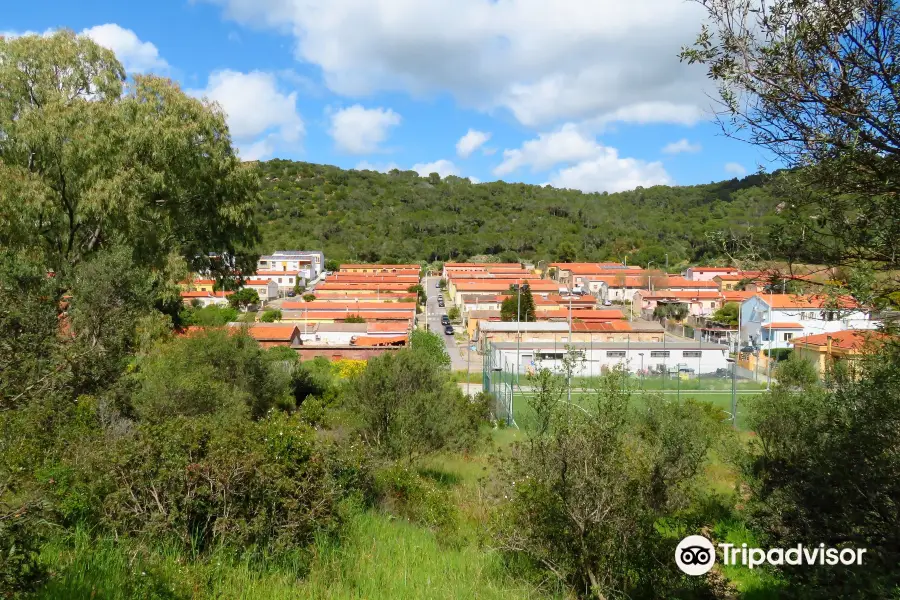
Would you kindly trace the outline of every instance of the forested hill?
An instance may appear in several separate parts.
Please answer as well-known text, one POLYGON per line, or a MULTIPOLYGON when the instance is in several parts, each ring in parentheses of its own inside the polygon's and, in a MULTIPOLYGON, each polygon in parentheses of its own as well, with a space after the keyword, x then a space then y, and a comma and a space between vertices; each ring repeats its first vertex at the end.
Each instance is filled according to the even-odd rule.
POLYGON ((771 225, 774 219, 773 200, 759 175, 717 183, 682 187, 658 186, 611 194, 592 194, 524 184, 499 182, 474 184, 460 177, 421 177, 411 171, 396 171, 386 174, 274 159, 259 165, 265 188, 258 216, 264 238, 260 251, 303 248, 322 249, 330 259, 372 262, 405 262, 421 260, 461 260, 480 255, 495 255, 505 260, 623 260, 626 255, 632 264, 663 263, 668 252, 671 265, 681 261, 702 262, 721 257, 722 247, 714 238, 719 233, 740 235, 749 228, 771 225))

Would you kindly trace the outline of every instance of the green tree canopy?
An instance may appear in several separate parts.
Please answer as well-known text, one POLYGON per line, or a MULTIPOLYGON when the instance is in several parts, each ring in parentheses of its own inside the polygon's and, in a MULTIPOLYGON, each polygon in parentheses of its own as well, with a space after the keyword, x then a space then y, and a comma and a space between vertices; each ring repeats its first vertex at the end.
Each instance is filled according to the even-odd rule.
POLYGON ((187 96, 169 79, 137 74, 130 81, 113 53, 84 36, 61 30, 49 37, 30 35, 12 39, 0 38, 0 247, 39 252, 46 265, 64 282, 74 266, 102 248, 128 246, 136 264, 166 269, 171 253, 185 259, 194 270, 205 269, 224 274, 230 271, 230 258, 249 269, 245 248, 257 240, 251 215, 258 198, 258 179, 252 168, 242 165, 234 151, 221 108, 187 96))

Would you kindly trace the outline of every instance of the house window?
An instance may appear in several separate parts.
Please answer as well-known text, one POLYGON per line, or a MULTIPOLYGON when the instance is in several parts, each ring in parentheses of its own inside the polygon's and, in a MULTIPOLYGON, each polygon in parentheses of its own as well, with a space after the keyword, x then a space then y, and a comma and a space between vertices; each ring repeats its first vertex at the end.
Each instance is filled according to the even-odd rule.
POLYGON ((699 358, 703 355, 701 351, 683 351, 683 358, 699 358))
POLYGON ((282 278, 279 277, 278 279, 278 283, 282 283, 282 278))
POLYGON ((625 351, 607 351, 605 355, 609 358, 623 358, 627 355, 625 351))
POLYGON ((545 353, 541 352, 536 352, 536 360, 562 360, 565 354, 566 353, 558 352, 554 353, 554 352, 545 353))
POLYGON ((783 338, 785 341, 790 340, 792 339, 794 334, 790 332, 785 332, 783 338))
POLYGON ((668 358, 670 355, 670 351, 651 351, 649 355, 653 358, 668 358))

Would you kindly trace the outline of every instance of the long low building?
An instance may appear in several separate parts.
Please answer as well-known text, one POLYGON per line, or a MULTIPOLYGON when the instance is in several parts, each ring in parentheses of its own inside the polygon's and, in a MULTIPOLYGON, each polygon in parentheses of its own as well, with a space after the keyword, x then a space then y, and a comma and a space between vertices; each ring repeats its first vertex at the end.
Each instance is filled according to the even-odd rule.
POLYGON ((568 352, 572 352, 575 359, 574 376, 595 376, 621 365, 630 373, 673 373, 688 370, 696 374, 714 373, 718 370, 728 368, 728 350, 719 344, 693 342, 666 336, 662 342, 602 342, 596 343, 573 342, 563 345, 542 342, 532 343, 500 342, 494 343, 488 348, 490 364, 496 369, 511 372, 527 373, 542 368, 547 368, 556 373, 565 373, 564 360, 568 352))
POLYGON ((568 322, 515 322, 479 320, 473 340, 477 342, 482 351, 487 351, 491 344, 506 342, 536 343, 547 344, 556 347, 562 347, 571 342, 595 343, 608 342, 662 342, 665 338, 664 328, 657 322, 638 322, 614 321, 607 323, 585 323, 573 322, 570 330, 568 322))

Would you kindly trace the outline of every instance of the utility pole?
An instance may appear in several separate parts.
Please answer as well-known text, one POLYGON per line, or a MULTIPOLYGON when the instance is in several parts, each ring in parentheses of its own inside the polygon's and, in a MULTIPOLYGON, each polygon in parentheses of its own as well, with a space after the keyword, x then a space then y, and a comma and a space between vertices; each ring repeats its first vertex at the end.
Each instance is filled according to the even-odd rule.
POLYGON ((520 359, 520 350, 521 332, 520 328, 521 316, 521 291, 522 283, 520 279, 517 285, 517 321, 516 319, 517 327, 517 343, 516 366, 516 385, 520 384, 519 383, 520 359))
POLYGON ((668 272, 669 264, 668 258, 668 254, 666 252, 665 257, 665 264, 666 272, 668 272))

